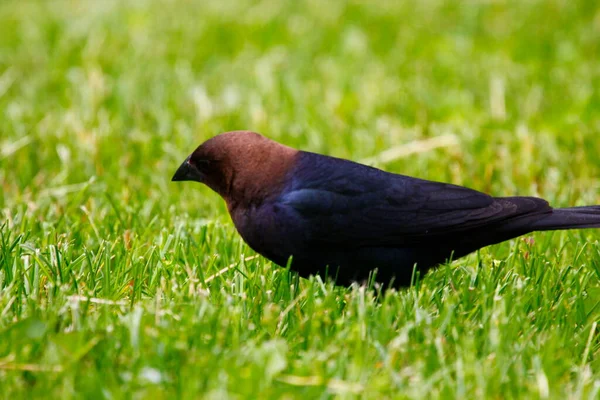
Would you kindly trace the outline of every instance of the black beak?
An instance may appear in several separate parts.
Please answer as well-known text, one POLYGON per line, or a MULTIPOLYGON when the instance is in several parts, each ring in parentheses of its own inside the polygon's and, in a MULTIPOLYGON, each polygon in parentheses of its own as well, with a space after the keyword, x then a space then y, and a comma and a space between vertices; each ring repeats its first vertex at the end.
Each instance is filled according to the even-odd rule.
POLYGON ((185 160, 177 170, 172 178, 172 181, 193 181, 202 182, 202 175, 198 169, 190 163, 190 156, 185 160))

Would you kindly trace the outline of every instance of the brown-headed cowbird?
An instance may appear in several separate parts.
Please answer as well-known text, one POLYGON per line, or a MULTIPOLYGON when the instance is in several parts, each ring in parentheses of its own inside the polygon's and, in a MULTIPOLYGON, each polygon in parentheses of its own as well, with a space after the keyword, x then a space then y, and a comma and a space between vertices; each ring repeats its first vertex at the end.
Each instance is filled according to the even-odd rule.
POLYGON ((182 164, 173 177, 173 181, 191 180, 206 184, 224 199, 236 228, 246 243, 257 252, 281 266, 288 264, 303 277, 313 274, 330 275, 339 285, 367 279, 371 270, 377 269, 376 280, 384 284, 392 282, 395 287, 410 285, 414 268, 422 273, 448 259, 461 257, 485 246, 501 242, 534 231, 600 227, 600 206, 592 206, 554 209, 543 199, 532 197, 494 197, 468 188, 395 174, 346 160, 293 149, 249 131, 235 131, 221 134, 200 145, 182 164))

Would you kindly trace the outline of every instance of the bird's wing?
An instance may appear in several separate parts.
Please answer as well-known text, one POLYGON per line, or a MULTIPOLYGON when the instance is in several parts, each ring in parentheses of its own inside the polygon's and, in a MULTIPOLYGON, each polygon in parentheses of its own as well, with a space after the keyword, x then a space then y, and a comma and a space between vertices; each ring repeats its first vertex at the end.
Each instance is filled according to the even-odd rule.
POLYGON ((493 229, 523 216, 546 212, 551 209, 544 200, 530 197, 495 198, 468 188, 392 174, 353 163, 345 163, 341 160, 336 160, 326 173, 320 173, 296 184, 279 198, 278 206, 287 213, 292 213, 305 222, 304 226, 311 241, 327 243, 351 243, 358 246, 381 245, 395 246, 424 243, 433 239, 452 240, 453 235, 462 235, 488 228, 493 229))

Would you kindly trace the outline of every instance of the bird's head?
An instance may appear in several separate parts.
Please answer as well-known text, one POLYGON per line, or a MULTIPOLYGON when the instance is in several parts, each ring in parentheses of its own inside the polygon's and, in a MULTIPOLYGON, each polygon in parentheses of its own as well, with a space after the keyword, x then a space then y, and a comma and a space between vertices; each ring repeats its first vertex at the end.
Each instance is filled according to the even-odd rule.
POLYGON ((171 181, 195 181, 205 184, 223 197, 227 201, 253 201, 280 186, 291 166, 298 151, 268 139, 255 132, 245 131, 233 131, 220 134, 208 140, 199 146, 180 166, 171 181))

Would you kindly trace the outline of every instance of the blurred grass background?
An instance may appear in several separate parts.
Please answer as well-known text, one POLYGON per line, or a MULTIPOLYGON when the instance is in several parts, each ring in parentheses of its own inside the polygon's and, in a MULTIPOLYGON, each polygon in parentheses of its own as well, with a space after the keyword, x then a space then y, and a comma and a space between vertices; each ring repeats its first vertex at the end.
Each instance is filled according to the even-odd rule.
POLYGON ((600 8, 596 1, 537 0, 368 2, 185 0, 79 1, 4 0, 0 5, 0 392, 9 399, 36 396, 104 398, 265 398, 387 398, 596 398, 600 390, 597 331, 600 265, 597 231, 546 233, 488 248, 428 275, 416 287, 379 296, 360 288, 338 288, 319 279, 298 280, 250 251, 236 234, 221 200, 205 187, 170 183, 174 170, 200 142, 222 131, 252 129, 290 146, 356 160, 374 160, 385 151, 445 135, 453 138, 456 144, 374 164, 389 171, 465 185, 497 195, 540 195, 556 206, 600 204, 600 8))

